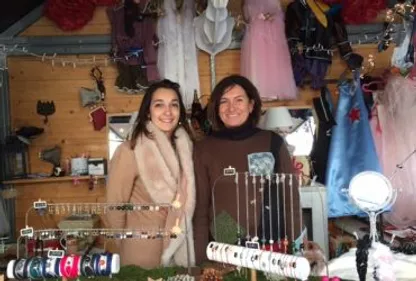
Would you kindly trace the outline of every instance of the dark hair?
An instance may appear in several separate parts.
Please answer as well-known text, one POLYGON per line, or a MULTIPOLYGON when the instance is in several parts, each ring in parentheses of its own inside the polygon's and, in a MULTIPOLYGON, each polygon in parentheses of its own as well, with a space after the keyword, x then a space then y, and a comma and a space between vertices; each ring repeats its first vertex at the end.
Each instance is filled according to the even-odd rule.
POLYGON ((242 87, 247 95, 250 101, 254 102, 253 110, 248 117, 248 122, 250 122, 253 126, 257 125, 261 115, 261 111, 262 103, 260 96, 257 89, 250 80, 240 75, 230 75, 219 82, 215 87, 211 95, 210 100, 208 106, 208 118, 211 123, 213 130, 218 131, 224 129, 225 125, 219 116, 219 107, 222 96, 229 90, 235 86, 238 85, 242 87))
POLYGON ((148 130, 146 126, 149 120, 150 108, 153 95, 157 90, 162 88, 169 89, 173 90, 176 94, 178 98, 180 112, 179 119, 179 124, 174 132, 182 125, 186 131, 188 131, 186 119, 186 111, 180 91, 180 85, 167 79, 162 80, 151 84, 146 91, 141 103, 137 118, 136 119, 134 124, 134 128, 130 142, 130 146, 132 150, 136 146, 137 138, 143 134, 147 137, 152 138, 151 134, 148 130))

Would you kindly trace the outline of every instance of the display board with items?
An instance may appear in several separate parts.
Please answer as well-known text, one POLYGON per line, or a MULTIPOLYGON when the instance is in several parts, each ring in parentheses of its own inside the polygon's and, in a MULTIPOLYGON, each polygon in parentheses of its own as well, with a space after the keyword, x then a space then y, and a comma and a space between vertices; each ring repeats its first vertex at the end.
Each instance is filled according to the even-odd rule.
POLYGON ((180 229, 178 220, 172 229, 167 230, 156 227, 152 229, 120 229, 96 228, 94 223, 90 223, 88 219, 69 222, 60 222, 59 228, 41 229, 35 229, 29 226, 29 213, 35 211, 40 215, 70 215, 70 217, 82 217, 89 218, 114 211, 125 212, 139 211, 144 212, 157 212, 167 208, 175 208, 175 201, 170 204, 145 204, 123 203, 119 204, 105 203, 49 203, 38 199, 26 213, 26 227, 21 230, 17 245, 17 259, 9 261, 7 268, 7 278, 20 280, 27 279, 41 279, 62 277, 71 279, 81 277, 95 277, 106 276, 110 277, 120 272, 120 256, 114 253, 110 253, 105 250, 105 243, 102 252, 96 253, 90 253, 92 245, 85 247, 80 253, 69 249, 71 239, 82 239, 89 238, 94 240, 99 237, 103 237, 107 239, 175 239, 182 233, 186 234, 186 230, 180 229), (24 243, 25 247, 25 257, 20 257, 20 247, 24 243), (54 244, 47 243, 52 240, 59 242, 54 244))

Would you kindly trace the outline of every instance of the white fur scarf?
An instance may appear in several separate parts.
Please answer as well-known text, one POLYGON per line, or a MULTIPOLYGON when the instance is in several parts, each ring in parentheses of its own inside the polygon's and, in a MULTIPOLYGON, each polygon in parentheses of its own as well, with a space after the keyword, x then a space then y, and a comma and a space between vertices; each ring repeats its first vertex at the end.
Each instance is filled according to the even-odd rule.
POLYGON ((175 201, 180 201, 180 208, 171 208, 167 216, 165 228, 168 232, 179 222, 179 226, 182 232, 176 239, 164 239, 164 250, 161 259, 161 265, 167 266, 173 263, 179 266, 193 266, 195 263, 195 258, 192 225, 192 219, 195 207, 195 184, 193 163, 192 156, 192 143, 186 131, 182 128, 178 128, 175 133, 175 140, 176 152, 166 135, 155 126, 152 122, 148 122, 147 128, 152 135, 152 140, 143 135, 138 138, 135 150, 135 155, 138 167, 139 175, 147 191, 154 202, 160 204, 169 204, 175 201))

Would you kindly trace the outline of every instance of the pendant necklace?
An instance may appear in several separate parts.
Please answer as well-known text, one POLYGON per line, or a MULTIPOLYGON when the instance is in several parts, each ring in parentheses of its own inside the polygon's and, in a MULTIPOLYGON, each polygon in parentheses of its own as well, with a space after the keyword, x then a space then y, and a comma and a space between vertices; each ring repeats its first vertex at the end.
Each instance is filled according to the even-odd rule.
POLYGON ((278 231, 277 240, 278 246, 280 249, 281 240, 281 236, 280 217, 280 190, 279 192, 280 184, 280 180, 279 175, 280 174, 276 173, 276 195, 277 213, 277 233, 278 231))
POLYGON ((248 186, 248 172, 245 172, 245 188, 246 206, 246 225, 247 231, 246 240, 248 241, 250 240, 250 236, 249 225, 250 227, 249 220, 249 203, 248 186))
POLYGON ((256 181, 256 175, 254 174, 252 175, 253 193, 253 200, 252 202, 253 206, 254 224, 254 229, 255 235, 253 239, 253 241, 257 242, 258 240, 258 234, 257 227, 258 229, 257 216, 257 200, 256 181))
POLYGON ((260 214, 262 219, 262 240, 261 238, 262 248, 264 249, 266 244, 265 229, 265 213, 264 194, 264 186, 265 180, 263 174, 262 174, 260 178, 260 182, 261 188, 260 186, 261 200, 261 210, 260 214))
POLYGON ((272 179, 270 175, 267 175, 268 185, 268 195, 269 193, 268 199, 269 217, 269 242, 271 252, 273 248, 273 243, 274 243, 273 239, 273 235, 272 216, 272 210, 271 189, 271 181, 272 179))
POLYGON ((295 246, 294 229, 295 229, 294 224, 294 213, 293 190, 293 175, 291 174, 289 174, 289 178, 290 198, 291 216, 291 248, 292 254, 295 254, 295 246))
POLYGON ((235 175, 236 194, 236 198, 237 202, 236 201, 237 209, 237 244, 240 245, 241 245, 241 237, 240 220, 240 202, 239 187, 239 183, 238 172, 236 172, 235 175))

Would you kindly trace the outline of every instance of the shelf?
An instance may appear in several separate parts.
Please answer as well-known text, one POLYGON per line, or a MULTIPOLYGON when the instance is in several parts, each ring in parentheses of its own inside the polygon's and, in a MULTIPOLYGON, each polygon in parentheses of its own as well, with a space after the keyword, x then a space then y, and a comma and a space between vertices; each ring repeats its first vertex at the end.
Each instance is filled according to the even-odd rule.
MULTIPOLYGON (((64 182, 78 180, 89 180, 91 176, 77 176, 79 177, 73 176, 67 176, 63 177, 54 177, 40 178, 20 179, 3 181, 2 184, 12 184, 16 185, 21 184, 30 184, 43 183, 64 182)), ((107 176, 94 176, 99 179, 103 179, 107 176)))

